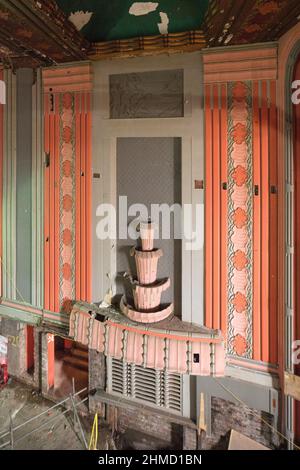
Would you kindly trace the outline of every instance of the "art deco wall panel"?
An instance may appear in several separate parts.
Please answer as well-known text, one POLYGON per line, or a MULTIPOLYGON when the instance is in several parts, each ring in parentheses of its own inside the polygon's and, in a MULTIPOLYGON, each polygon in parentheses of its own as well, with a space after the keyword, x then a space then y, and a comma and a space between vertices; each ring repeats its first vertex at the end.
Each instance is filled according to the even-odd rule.
POLYGON ((269 51, 263 64, 263 56, 257 51, 245 51, 239 63, 234 55, 234 81, 229 71, 223 74, 221 83, 217 74, 211 75, 211 63, 222 62, 222 53, 214 53, 204 58, 205 67, 206 159, 206 326, 216 328, 221 328, 227 340, 227 355, 234 360, 245 359, 273 365, 278 363, 277 301, 277 143, 276 71, 271 67, 276 65, 273 59, 274 54, 269 51), (248 55, 258 57, 262 65, 262 78, 260 81, 256 62, 254 80, 252 62, 246 63, 248 55))
POLYGON ((45 179, 45 278, 44 282, 45 292, 45 309, 56 312, 70 312, 71 303, 76 299, 90 301, 91 247, 90 243, 91 211, 91 92, 92 87, 91 70, 89 63, 80 66, 43 70, 44 91, 45 95, 44 102, 45 151, 46 158, 45 179))

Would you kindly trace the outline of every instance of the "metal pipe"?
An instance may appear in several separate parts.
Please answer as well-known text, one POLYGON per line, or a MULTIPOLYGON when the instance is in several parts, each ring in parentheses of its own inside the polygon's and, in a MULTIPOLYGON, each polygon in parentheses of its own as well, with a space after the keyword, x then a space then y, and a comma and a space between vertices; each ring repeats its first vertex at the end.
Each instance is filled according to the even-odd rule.
MULTIPOLYGON (((45 426, 48 425, 53 422, 60 418, 71 410, 72 409, 67 409, 60 414, 52 418, 33 430, 17 439, 14 440, 14 444, 18 442, 19 442, 25 438, 26 438, 35 432, 41 429, 45 426)), ((8 440, 7 442, 1 445, 0 444, 0 449, 5 447, 11 444, 10 440, 9 442, 8 440)), ((76 407, 82 404, 88 400, 88 397, 86 397, 86 398, 76 404, 76 407)))
MULTIPOLYGON (((21 428, 25 425, 46 414, 50 411, 60 406, 70 400, 70 397, 67 397, 67 398, 60 402, 54 405, 46 410, 35 416, 31 418, 25 422, 17 426, 13 429, 13 433, 14 432, 21 428)), ((87 390, 87 387, 83 389, 74 394, 74 398, 75 397, 87 390)), ((10 431, 8 431, 6 432, 0 436, 0 440, 10 434, 10 431)))

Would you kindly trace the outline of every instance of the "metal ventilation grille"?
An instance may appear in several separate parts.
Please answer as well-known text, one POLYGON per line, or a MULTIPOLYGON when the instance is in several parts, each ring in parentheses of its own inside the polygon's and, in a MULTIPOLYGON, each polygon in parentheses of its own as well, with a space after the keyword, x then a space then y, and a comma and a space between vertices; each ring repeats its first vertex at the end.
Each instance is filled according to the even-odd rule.
POLYGON ((161 371, 123 362, 122 360, 108 358, 108 392, 136 400, 151 405, 167 409, 176 413, 181 413, 182 383, 181 375, 165 371, 161 371))

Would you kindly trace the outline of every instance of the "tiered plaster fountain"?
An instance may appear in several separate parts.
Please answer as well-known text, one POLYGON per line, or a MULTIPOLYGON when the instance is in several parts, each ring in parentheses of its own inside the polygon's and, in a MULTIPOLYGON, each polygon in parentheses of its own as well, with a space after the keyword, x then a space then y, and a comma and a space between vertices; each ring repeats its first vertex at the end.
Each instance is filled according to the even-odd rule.
POLYGON ((162 293, 170 287, 170 279, 157 280, 158 262, 163 254, 161 249, 154 248, 154 234, 155 228, 153 223, 150 222, 140 223, 140 234, 142 245, 141 249, 134 247, 131 253, 135 258, 137 270, 137 282, 130 278, 133 292, 134 307, 128 304, 125 296, 122 298, 120 306, 122 313, 133 321, 144 323, 155 323, 163 320, 169 317, 173 312, 174 308, 173 304, 161 305, 161 299, 162 293))

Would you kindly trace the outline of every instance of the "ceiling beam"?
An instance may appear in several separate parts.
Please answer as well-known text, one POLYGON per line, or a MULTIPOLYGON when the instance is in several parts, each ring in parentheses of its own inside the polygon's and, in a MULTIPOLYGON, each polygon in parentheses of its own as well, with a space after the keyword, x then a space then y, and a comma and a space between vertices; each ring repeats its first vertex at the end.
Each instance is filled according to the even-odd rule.
POLYGON ((90 43, 82 36, 59 8, 54 0, 47 0, 47 2, 39 2, 35 0, 0 0, 0 40, 0 48, 2 44, 5 48, 0 55, 4 61, 8 62, 12 60, 17 67, 18 59, 23 63, 27 57, 29 66, 48 65, 53 65, 60 63, 86 59, 90 43), (6 55, 5 50, 9 50, 6 55))

